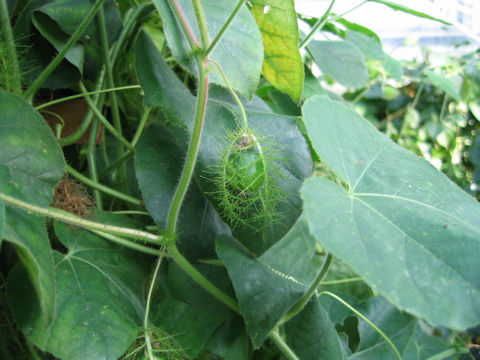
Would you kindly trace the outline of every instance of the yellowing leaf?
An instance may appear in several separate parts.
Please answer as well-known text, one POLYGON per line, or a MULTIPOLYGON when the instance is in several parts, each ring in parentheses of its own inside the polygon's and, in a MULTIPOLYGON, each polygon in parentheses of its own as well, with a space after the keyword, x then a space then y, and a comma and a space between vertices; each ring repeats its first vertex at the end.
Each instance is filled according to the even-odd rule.
POLYGON ((299 34, 294 4, 294 0, 257 0, 253 2, 252 12, 258 24, 261 31, 264 45, 264 61, 262 70, 262 74, 270 81, 275 88, 286 93, 291 96, 294 101, 299 101, 302 91, 304 74, 303 71, 303 65, 298 46, 299 40, 299 34))

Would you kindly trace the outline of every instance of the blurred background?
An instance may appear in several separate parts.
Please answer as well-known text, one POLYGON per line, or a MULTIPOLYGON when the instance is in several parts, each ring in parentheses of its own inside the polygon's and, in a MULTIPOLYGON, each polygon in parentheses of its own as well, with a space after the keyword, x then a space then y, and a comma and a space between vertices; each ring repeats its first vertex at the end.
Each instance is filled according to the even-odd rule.
MULTIPOLYGON (((402 12, 396 11, 380 3, 368 2, 349 12, 348 11, 364 2, 360 0, 337 0, 331 10, 336 14, 341 14, 348 12, 344 17, 348 20, 365 26, 376 32, 381 38, 385 52, 398 59, 413 60, 411 59, 422 60, 422 47, 427 47, 435 52, 458 51, 460 55, 477 49, 480 45, 480 0, 395 0, 394 2, 428 14, 450 22, 453 26, 447 26, 438 22, 413 16, 402 12), (459 48, 457 44, 466 44, 459 48)), ((329 6, 331 0, 295 0, 297 11, 311 16, 320 17, 329 6)))

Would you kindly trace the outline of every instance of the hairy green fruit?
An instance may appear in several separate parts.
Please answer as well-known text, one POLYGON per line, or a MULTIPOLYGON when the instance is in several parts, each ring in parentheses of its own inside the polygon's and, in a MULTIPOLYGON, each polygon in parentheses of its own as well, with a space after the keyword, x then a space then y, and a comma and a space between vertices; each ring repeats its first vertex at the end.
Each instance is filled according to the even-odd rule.
POLYGON ((265 166, 261 155, 257 148, 251 147, 246 149, 234 151, 228 156, 228 160, 226 170, 227 181, 234 189, 244 193, 258 190, 265 183, 265 166))
POLYGON ((278 186, 278 181, 283 178, 278 165, 281 160, 276 155, 276 150, 266 138, 254 133, 253 129, 240 129, 229 134, 227 138, 227 145, 218 164, 214 169, 215 191, 211 193, 217 202, 220 213, 229 224, 235 229, 240 227, 249 228, 255 231, 261 231, 266 227, 276 222, 278 217, 277 206, 284 196, 282 189, 278 186))

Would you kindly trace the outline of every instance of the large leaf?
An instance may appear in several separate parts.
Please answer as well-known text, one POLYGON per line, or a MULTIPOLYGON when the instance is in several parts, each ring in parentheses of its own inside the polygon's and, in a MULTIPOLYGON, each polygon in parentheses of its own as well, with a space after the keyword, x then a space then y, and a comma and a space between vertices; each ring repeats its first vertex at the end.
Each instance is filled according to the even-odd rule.
POLYGON ((323 178, 312 178, 307 181, 302 189, 306 219, 312 232, 326 249, 349 265, 375 289, 399 307, 427 320, 431 323, 461 329, 480 323, 480 278, 476 276, 480 244, 480 205, 425 161, 396 145, 357 114, 343 105, 323 97, 315 97, 308 100, 303 107, 304 120, 314 148, 324 163, 345 183, 346 189, 323 178))
POLYGON ((330 76, 341 84, 347 87, 358 88, 366 86, 369 78, 367 67, 363 53, 354 45, 345 41, 313 41, 308 45, 308 49, 311 53, 315 62, 324 73, 330 76))
MULTIPOLYGON (((32 204, 44 207, 49 205, 52 199, 55 186, 63 174, 65 166, 62 153, 50 130, 44 120, 31 106, 15 95, 0 90, 0 106, 2 110, 0 117, 0 193, 5 194, 32 204)), ((28 272, 30 277, 39 296, 42 313, 47 319, 51 319, 55 299, 54 286, 54 274, 53 261, 43 219, 16 209, 6 207, 6 220, 5 239, 13 243, 28 272)))
MULTIPOLYGON (((412 337, 417 325, 417 320, 413 317, 405 313, 401 312, 388 302, 380 297, 374 297, 365 302, 357 309, 380 329, 393 343, 404 359, 403 355, 412 337)), ((360 340, 357 350, 349 359, 379 360, 398 359, 391 347, 381 335, 372 327, 360 318, 358 328, 360 340)))
MULTIPOLYGON (((276 164, 282 177, 277 184, 286 195, 278 205, 279 221, 261 231, 253 232, 249 226, 237 228, 236 237, 244 241, 251 250, 257 253, 262 253, 282 237, 294 223, 300 214, 301 206, 298 190, 303 180, 311 174, 312 164, 307 145, 295 123, 296 118, 259 111, 259 107, 246 104, 247 112, 249 127, 255 129, 262 145, 275 149, 276 164)), ((195 99, 168 67, 149 38, 144 34, 137 40, 136 61, 138 75, 145 92, 145 102, 150 106, 161 106, 171 124, 169 128, 180 147, 187 148, 193 126, 195 99)), ((222 155, 228 145, 228 133, 238 129, 239 109, 223 96, 220 100, 211 99, 208 103, 196 170, 197 181, 205 193, 215 192, 214 181, 215 174, 212 170, 221 160, 222 155)))
MULTIPOLYGON (((244 5, 233 20, 212 52, 209 57, 215 60, 219 63, 232 87, 246 97, 251 98, 259 82, 263 59, 263 48, 261 34, 252 16, 244 5)), ((155 5, 159 11, 163 21, 165 34, 168 44, 177 60, 196 76, 194 59, 191 53, 191 49, 170 6, 164 0, 153 0, 155 5)), ((238 2, 234 0, 224 0, 222 1, 202 1, 202 5, 205 15, 210 41, 213 40, 227 20, 238 2)), ((180 0, 179 3, 196 37, 201 39, 193 6, 191 0, 180 0)), ((218 84, 226 85, 217 70, 210 72, 210 79, 218 84)))
MULTIPOLYGON (((247 359, 249 350, 248 339, 243 319, 229 308, 208 293, 180 268, 175 263, 171 262, 168 268, 168 286, 169 294, 177 300, 190 304, 194 308, 208 313, 213 317, 223 319, 223 323, 214 331, 207 348, 224 358, 235 360, 243 360, 247 359)), ((208 279, 227 294, 233 298, 234 294, 230 280, 224 267, 208 265, 204 263, 198 263, 194 266, 208 279)))
POLYGON ((298 46, 299 40, 299 33, 296 14, 293 0, 254 0, 251 11, 259 26, 262 35, 264 47, 264 59, 262 73, 269 82, 279 90, 286 93, 291 96, 294 101, 298 102, 302 93, 303 79, 303 63, 298 46))
MULTIPOLYGON (((380 297, 373 297, 356 308, 377 326, 394 343, 403 360, 417 360, 429 358, 431 356, 438 354, 447 349, 446 342, 440 338, 429 335, 422 330, 420 325, 414 317, 400 311, 384 299, 380 297)), ((349 357, 349 359, 362 360, 393 360, 398 359, 390 345, 386 341, 376 330, 364 321, 358 317, 358 329, 360 340, 357 348, 354 354, 349 357)))
POLYGON ((38 297, 37 304, 40 306, 43 324, 47 324, 54 318, 55 296, 55 285, 54 262, 45 224, 45 218, 29 214, 23 210, 7 206, 6 213, 5 239, 14 244, 15 249, 29 276, 38 297))
MULTIPOLYGON (((9 278, 8 291, 10 305, 20 327, 27 338, 40 348, 64 359, 117 359, 134 340, 138 329, 143 324, 144 308, 144 288, 150 269, 149 259, 142 255, 114 245, 86 231, 60 224, 55 225, 57 237, 68 250, 67 254, 55 253, 56 267, 56 309, 54 322, 48 328, 42 325, 31 290, 20 267, 9 278)), ((107 222, 113 220, 109 216, 102 216, 97 220, 107 222)), ((121 218, 120 222, 124 224, 129 219, 121 218)))
POLYGON ((340 340, 328 313, 323 307, 315 295, 301 312, 289 321, 285 326, 287 342, 298 357, 303 360, 330 359, 340 360, 345 359, 345 357, 340 340))
POLYGON ((164 297, 160 301, 158 308, 153 311, 152 317, 152 321, 163 330, 172 336, 189 358, 195 358, 205 346, 209 340, 213 332, 221 323, 222 319, 211 315, 193 307, 183 302, 164 297))
POLYGON ((304 222, 300 219, 296 226, 279 242, 258 259, 254 258, 240 243, 227 236, 221 236, 217 238, 217 254, 226 266, 234 287, 240 307, 240 311, 245 320, 246 325, 254 347, 259 348, 271 330, 288 311, 293 304, 301 297, 314 276, 312 259, 314 251, 314 239, 309 236, 304 222))
MULTIPOLYGON (((135 159, 135 168, 139 186, 142 192, 144 201, 149 212, 159 227, 165 228, 169 209, 182 167, 178 160, 179 155, 183 150, 173 142, 171 136, 166 129, 157 124, 152 124, 144 133, 138 144, 135 159)), ((230 234, 230 229, 219 217, 216 211, 200 192, 196 184, 192 184, 189 189, 178 220, 178 226, 181 230, 179 234, 179 246, 183 253, 190 259, 207 258, 215 255, 214 240, 216 235, 223 233, 230 234)))
POLYGON ((0 89, 0 104, 2 112, 0 116, 0 192, 32 204, 45 207, 50 204, 55 186, 63 175, 65 166, 61 150, 46 122, 32 107, 20 98, 0 89))

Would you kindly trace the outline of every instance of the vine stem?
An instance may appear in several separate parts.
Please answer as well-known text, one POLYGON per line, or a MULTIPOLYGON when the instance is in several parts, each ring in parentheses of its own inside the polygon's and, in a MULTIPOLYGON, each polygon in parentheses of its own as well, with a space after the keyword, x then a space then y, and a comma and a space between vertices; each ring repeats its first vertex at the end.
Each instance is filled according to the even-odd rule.
MULTIPOLYGON (((118 129, 111 125, 109 121, 105 118, 101 112, 95 104, 87 94, 87 91, 84 85, 80 81, 80 88, 85 99, 87 103, 100 121, 110 132, 118 141, 124 145, 131 151, 135 150, 130 143, 122 136, 121 131, 118 131, 118 129)), ((123 153, 119 153, 119 157, 122 156, 123 153)))
POLYGON ((6 0, 0 0, 0 38, 5 37, 5 46, 3 46, 5 50, 5 60, 7 64, 6 68, 9 73, 8 78, 9 80, 6 85, 8 90, 15 94, 20 96, 22 92, 20 77, 20 70, 13 36, 10 21, 7 4, 6 0))
POLYGON ((239 0, 235 8, 227 20, 208 47, 206 51, 206 56, 211 53, 214 49, 216 45, 223 35, 245 2, 245 0, 239 0))
POLYGON ((176 14, 184 32, 193 50, 199 48, 199 43, 190 25, 189 24, 187 19, 177 0, 170 0, 170 2, 174 10, 175 14, 176 14))
POLYGON ((195 12, 196 17, 200 28, 200 32, 202 43, 202 49, 204 50, 208 48, 209 46, 208 30, 206 22, 206 18, 204 13, 203 8, 201 5, 200 0, 193 0, 193 4, 195 12))
POLYGON ((399 360, 402 360, 402 357, 396 347, 393 343, 382 330, 381 330, 365 316, 341 298, 333 293, 327 291, 323 291, 317 296, 327 295, 333 298, 338 301, 343 305, 353 312, 359 317, 363 320, 375 330, 379 334, 380 334, 389 345, 392 349, 399 360))
POLYGON ((314 280, 313 280, 305 294, 302 297, 285 316, 281 321, 281 323, 287 322, 289 320, 301 311, 311 298, 316 291, 317 287, 324 278, 333 260, 333 256, 328 252, 325 260, 320 270, 314 280))
POLYGON ((228 88, 234 98, 239 106, 239 107, 241 111, 243 122, 243 127, 245 131, 246 131, 248 127, 248 123, 246 113, 242 103, 236 93, 231 86, 227 78, 220 65, 214 60, 209 58, 207 61, 212 63, 215 65, 228 88))
POLYGON ((112 92, 115 91, 119 91, 135 89, 141 89, 141 85, 130 85, 126 86, 118 87, 107 89, 97 90, 84 93, 61 98, 36 106, 34 109, 38 111, 46 107, 47 107, 60 103, 79 98, 82 98, 86 96, 112 92))
POLYGON ((145 342, 150 360, 155 360, 156 358, 154 357, 149 332, 149 322, 148 322, 150 310, 152 296, 154 287, 164 255, 165 251, 165 247, 163 247, 158 259, 149 288, 147 297, 145 314, 144 321, 144 334, 145 342))
POLYGON ((285 342, 281 337, 277 330, 275 330, 271 332, 269 336, 272 341, 276 344, 279 349, 287 359, 292 360, 300 360, 296 355, 285 342))
POLYGON ((161 245, 165 240, 163 236, 157 235, 137 229, 121 227, 96 222, 84 219, 62 210, 50 207, 46 208, 34 205, 8 195, 0 193, 0 199, 7 203, 34 213, 42 215, 90 230, 98 230, 103 232, 115 234, 159 245, 161 245))
MULTIPOLYGON (((111 88, 115 87, 113 76, 113 65, 110 57, 105 19, 103 8, 102 6, 98 12, 98 18, 103 56, 105 67, 107 86, 111 88)), ((112 91, 109 95, 111 102, 111 111, 114 127, 116 131, 120 136, 116 138, 120 141, 116 143, 116 148, 117 158, 123 155, 123 145, 128 146, 121 140, 123 139, 122 132, 122 128, 118 103, 116 93, 112 91)), ((125 163, 122 163, 119 170, 119 179, 121 184, 125 184, 127 176, 125 163)))
POLYGON ((226 294, 207 279, 196 269, 190 263, 178 250, 174 243, 167 245, 168 254, 177 264, 181 268, 204 289, 228 307, 237 313, 241 312, 240 311, 239 306, 237 302, 226 294))
POLYGON ((36 79, 32 84, 27 90, 24 95, 24 99, 29 99, 41 85, 44 81, 58 65, 64 57, 70 48, 75 44, 91 21, 99 9, 103 4, 104 0, 97 0, 97 2, 92 6, 87 14, 79 25, 74 33, 70 38, 63 48, 55 57, 36 79))
POLYGON ((182 203, 192 176, 199 148, 201 135, 206 111, 208 92, 208 77, 206 69, 206 60, 199 55, 197 55, 198 67, 199 75, 196 113, 194 126, 192 136, 187 153, 182 173, 169 210, 165 232, 167 238, 174 239, 176 232, 176 225, 179 212, 182 203))
POLYGON ((67 163, 66 168, 68 173, 82 182, 88 185, 97 190, 101 191, 114 197, 118 198, 135 205, 139 206, 143 203, 141 200, 113 189, 109 187, 94 181, 77 171, 69 165, 67 163))
POLYGON ((313 38, 313 36, 318 30, 322 29, 328 20, 328 17, 334 4, 336 0, 331 0, 329 6, 323 16, 316 22, 307 36, 303 39, 299 45, 300 50, 301 49, 305 47, 310 43, 313 38))

